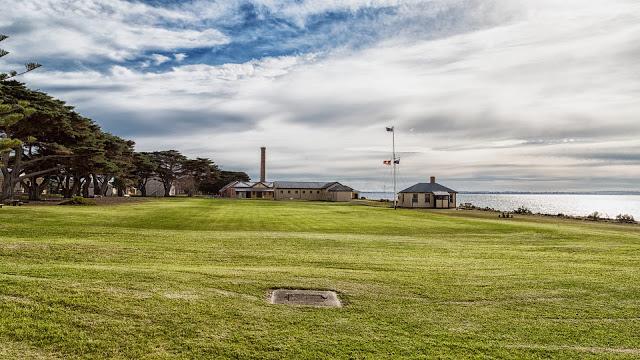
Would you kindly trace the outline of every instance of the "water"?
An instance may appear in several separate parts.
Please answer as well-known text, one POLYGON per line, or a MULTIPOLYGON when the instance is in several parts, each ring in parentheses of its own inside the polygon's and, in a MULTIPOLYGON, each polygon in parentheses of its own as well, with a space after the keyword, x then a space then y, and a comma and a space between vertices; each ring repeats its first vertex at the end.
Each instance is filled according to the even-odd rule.
MULTIPOLYGON (((554 214, 561 214, 576 216, 586 216, 596 211, 603 217, 615 218, 617 214, 629 214, 640 220, 640 195, 595 195, 573 194, 458 194, 458 204, 470 203, 478 207, 488 207, 503 211, 512 211, 523 206, 535 213, 554 214)), ((360 193, 360 195, 371 199, 393 199, 393 193, 375 192, 360 193)))

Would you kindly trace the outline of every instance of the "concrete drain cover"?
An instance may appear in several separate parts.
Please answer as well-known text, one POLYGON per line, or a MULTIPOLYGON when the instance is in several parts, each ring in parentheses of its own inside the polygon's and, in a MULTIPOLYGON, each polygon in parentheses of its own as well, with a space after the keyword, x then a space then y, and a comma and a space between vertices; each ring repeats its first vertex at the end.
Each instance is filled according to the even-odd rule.
POLYGON ((271 304, 300 305, 323 307, 341 307, 342 305, 337 295, 334 291, 301 290, 285 289, 276 289, 271 292, 270 297, 271 304))

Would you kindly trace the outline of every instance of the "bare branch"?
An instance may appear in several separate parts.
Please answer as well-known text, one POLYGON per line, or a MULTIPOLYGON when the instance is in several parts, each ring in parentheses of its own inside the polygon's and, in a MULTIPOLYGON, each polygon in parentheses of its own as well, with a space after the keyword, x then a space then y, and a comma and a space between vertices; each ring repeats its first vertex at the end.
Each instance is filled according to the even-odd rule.
POLYGON ((22 175, 18 177, 18 180, 20 180, 31 177, 47 174, 61 169, 65 167, 62 165, 60 165, 53 168, 48 169, 30 173, 22 175))

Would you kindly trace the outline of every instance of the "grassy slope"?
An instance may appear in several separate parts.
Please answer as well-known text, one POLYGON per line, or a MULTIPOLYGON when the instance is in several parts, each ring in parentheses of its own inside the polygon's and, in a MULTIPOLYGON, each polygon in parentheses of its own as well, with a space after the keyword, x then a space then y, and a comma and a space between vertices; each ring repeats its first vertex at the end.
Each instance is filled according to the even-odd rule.
POLYGON ((501 220, 483 215, 458 212, 425 212, 333 204, 175 199, 108 207, 30 207, 0 209, 0 358, 103 357, 266 358, 495 357, 532 358, 640 357, 640 229, 635 227, 541 219, 501 220), (300 287, 338 290, 349 305, 341 309, 296 308, 266 304, 266 290, 275 287, 300 287))

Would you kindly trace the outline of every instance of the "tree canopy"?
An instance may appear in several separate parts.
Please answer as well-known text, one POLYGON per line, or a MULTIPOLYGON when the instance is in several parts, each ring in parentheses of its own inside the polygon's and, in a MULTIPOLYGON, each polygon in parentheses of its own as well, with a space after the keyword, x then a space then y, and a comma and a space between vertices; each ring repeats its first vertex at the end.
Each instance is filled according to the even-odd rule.
POLYGON ((0 170, 2 186, 0 201, 13 198, 15 189, 19 186, 27 189, 31 200, 38 200, 44 190, 66 196, 103 196, 115 189, 118 195, 124 195, 130 189, 136 189, 135 194, 147 196, 147 186, 151 180, 161 182, 164 196, 171 196, 171 189, 178 185, 186 194, 209 193, 220 182, 228 178, 211 159, 201 158, 190 159, 176 150, 135 152, 135 143, 104 131, 94 121, 77 113, 73 107, 40 91, 31 90, 21 83, 13 80, 0 80, 0 170))

